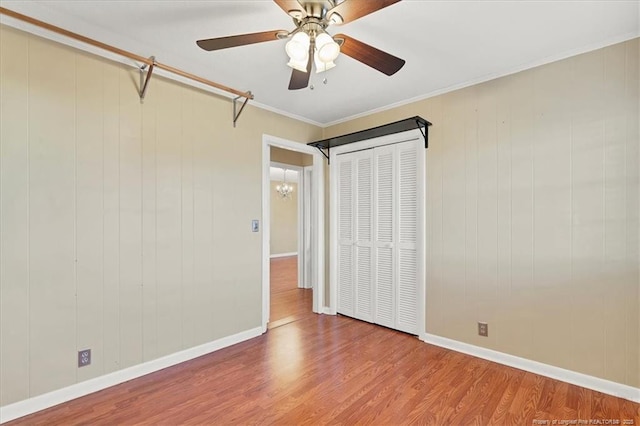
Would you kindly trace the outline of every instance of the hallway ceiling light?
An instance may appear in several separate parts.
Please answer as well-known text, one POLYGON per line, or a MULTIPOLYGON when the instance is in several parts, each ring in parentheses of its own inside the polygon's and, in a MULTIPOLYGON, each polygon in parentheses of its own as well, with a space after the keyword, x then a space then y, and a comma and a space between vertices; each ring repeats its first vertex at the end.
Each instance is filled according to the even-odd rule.
POLYGON ((276 191, 280 197, 281 198, 285 200, 287 200, 291 198, 294 189, 292 185, 288 184, 286 181, 286 175, 287 169, 283 169, 283 182, 280 184, 276 186, 276 191))

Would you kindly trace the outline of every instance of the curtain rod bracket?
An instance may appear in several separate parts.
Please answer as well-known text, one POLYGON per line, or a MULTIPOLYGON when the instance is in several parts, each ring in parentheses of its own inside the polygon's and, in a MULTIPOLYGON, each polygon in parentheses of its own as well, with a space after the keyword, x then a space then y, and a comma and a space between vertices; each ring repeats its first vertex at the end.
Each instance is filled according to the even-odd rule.
POLYGON ((144 64, 140 67, 140 91, 139 89, 140 102, 143 103, 145 97, 149 82, 151 78, 156 62, 155 56, 151 56, 148 60, 152 63, 150 65, 144 64), (145 74, 145 69, 146 70, 146 77, 145 74))
POLYGON ((236 123, 238 119, 249 100, 249 99, 254 98, 250 90, 247 94, 249 96, 238 96, 234 98, 233 99, 232 104, 233 102, 233 125, 234 129, 236 127, 236 123), (245 99, 241 106, 239 110, 237 110, 237 104, 238 100, 243 97, 245 98, 245 99))

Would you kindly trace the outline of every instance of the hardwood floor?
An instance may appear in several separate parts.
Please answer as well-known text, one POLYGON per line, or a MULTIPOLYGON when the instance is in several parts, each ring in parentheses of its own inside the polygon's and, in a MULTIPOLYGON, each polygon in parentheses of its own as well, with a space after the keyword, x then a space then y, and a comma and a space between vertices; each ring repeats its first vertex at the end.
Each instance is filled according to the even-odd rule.
MULTIPOLYGON (((11 424, 53 425, 178 424, 358 424, 503 425, 532 425, 536 421, 591 421, 615 421, 640 426, 640 405, 596 392, 424 343, 412 336, 349 318, 311 314, 300 312, 296 298, 288 312, 283 301, 280 308, 284 319, 293 315, 294 320, 271 329, 262 336, 193 360, 23 418, 11 424)), ((272 286, 274 303, 295 289, 272 286)))

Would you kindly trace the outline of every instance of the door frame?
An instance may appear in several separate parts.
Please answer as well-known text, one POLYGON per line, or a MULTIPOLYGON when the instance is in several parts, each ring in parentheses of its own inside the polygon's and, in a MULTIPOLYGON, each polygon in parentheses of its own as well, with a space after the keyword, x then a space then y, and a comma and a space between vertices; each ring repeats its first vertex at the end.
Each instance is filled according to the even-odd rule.
MULTIPOLYGON (((298 186, 303 188, 300 193, 303 195, 299 201, 299 254, 299 269, 299 287, 308 289, 312 288, 313 274, 311 243, 308 241, 313 229, 312 222, 311 197, 313 173, 313 166, 306 166, 302 168, 301 179, 298 186)), ((322 286, 324 292, 325 285, 322 286)))
POLYGON ((314 313, 324 313, 324 271, 325 267, 324 248, 324 167, 325 157, 316 149, 305 144, 269 135, 263 133, 262 144, 262 281, 262 330, 266 333, 270 312, 270 183, 271 147, 275 147, 311 155, 313 156, 311 203, 316 207, 312 212, 312 239, 315 243, 311 246, 312 271, 313 281, 312 285, 313 293, 312 309, 314 313))
MULTIPOLYGON (((338 180, 336 176, 337 155, 388 145, 417 140, 419 150, 423 139, 421 131, 416 129, 405 132, 389 135, 341 146, 331 149, 330 158, 330 175, 329 202, 330 206, 329 243, 329 292, 330 302, 329 311, 334 314, 337 312, 337 303, 338 291, 337 287, 338 261, 337 257, 338 247, 337 220, 338 216, 337 201, 338 180)), ((417 218, 419 229, 416 242, 417 246, 418 267, 418 337, 424 336, 426 332, 426 235, 427 229, 426 218, 426 148, 423 155, 418 155, 417 185, 419 209, 417 218)))

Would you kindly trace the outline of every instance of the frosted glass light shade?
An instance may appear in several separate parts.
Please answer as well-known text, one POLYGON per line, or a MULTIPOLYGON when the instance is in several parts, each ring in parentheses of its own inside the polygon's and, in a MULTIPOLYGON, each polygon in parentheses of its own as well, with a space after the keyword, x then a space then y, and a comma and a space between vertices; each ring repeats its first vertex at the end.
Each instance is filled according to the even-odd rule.
POLYGON ((309 37, 306 33, 302 32, 297 32, 292 38, 286 45, 285 48, 287 54, 291 60, 298 61, 306 61, 308 57, 310 41, 309 37))
POLYGON ((292 68, 303 72, 307 72, 308 58, 309 57, 305 58, 304 59, 304 60, 299 61, 292 59, 291 58, 287 64, 287 65, 292 68))
POLYGON ((333 61, 327 62, 322 62, 319 58, 318 52, 316 52, 314 56, 315 67, 316 69, 316 73, 321 73, 330 69, 334 68, 336 65, 333 61))
POLYGON ((316 51, 318 60, 324 63, 329 63, 334 61, 338 56, 340 52, 340 46, 333 40, 331 36, 326 33, 320 33, 316 38, 316 51))

